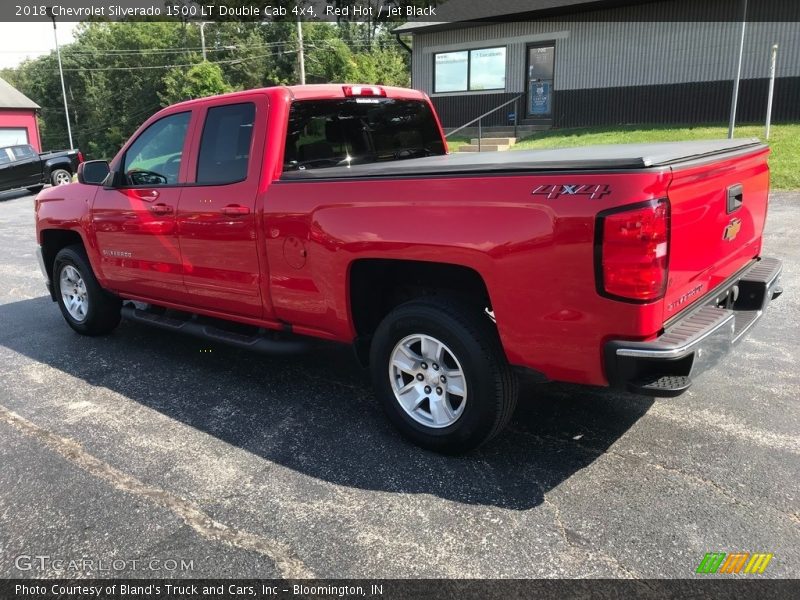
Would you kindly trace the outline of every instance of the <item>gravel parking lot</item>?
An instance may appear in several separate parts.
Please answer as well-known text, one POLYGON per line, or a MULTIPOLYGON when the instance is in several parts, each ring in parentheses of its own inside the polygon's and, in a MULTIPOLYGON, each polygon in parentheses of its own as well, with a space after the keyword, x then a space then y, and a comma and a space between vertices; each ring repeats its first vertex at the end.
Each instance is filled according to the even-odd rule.
POLYGON ((706 551, 774 553, 764 577, 795 577, 800 570, 800 368, 797 324, 800 319, 800 193, 775 193, 770 208, 765 253, 783 258, 785 293, 737 350, 679 399, 654 399, 555 384, 526 388, 509 432, 480 451, 458 459, 431 454, 405 443, 384 419, 364 373, 346 350, 325 347, 295 359, 264 357, 124 322, 112 336, 88 339, 72 333, 47 295, 36 263, 31 195, 0 193, 0 379, 0 577, 75 576, 51 564, 29 564, 19 556, 120 561, 112 571, 85 570, 83 576, 192 577, 691 577, 706 551), (183 571, 168 561, 191 562, 183 571))

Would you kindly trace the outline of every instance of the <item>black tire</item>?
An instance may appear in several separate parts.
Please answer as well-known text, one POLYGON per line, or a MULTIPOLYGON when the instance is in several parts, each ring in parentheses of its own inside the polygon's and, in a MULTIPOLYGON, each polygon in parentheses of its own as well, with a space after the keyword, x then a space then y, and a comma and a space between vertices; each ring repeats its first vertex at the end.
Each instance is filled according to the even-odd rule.
POLYGON ((107 334, 114 330, 121 320, 121 300, 102 289, 94 275, 87 256, 83 247, 78 244, 61 249, 56 256, 54 261, 52 282, 59 307, 66 321, 71 328, 82 335, 95 336, 107 334), (88 306, 82 319, 75 318, 66 307, 62 293, 61 284, 61 274, 68 267, 72 267, 79 273, 83 283, 88 306))
POLYGON ((27 187, 27 190, 33 194, 37 194, 43 189, 44 185, 40 184, 41 185, 38 185, 27 187))
POLYGON ((393 424, 410 440, 427 449, 448 454, 462 453, 474 449, 495 437, 507 424, 513 413, 517 399, 517 380, 506 359, 495 327, 481 307, 474 307, 449 298, 432 297, 402 304, 387 315, 376 330, 370 350, 370 366, 375 392, 393 424), (467 388, 467 394, 462 412, 452 424, 439 428, 428 426, 415 420, 400 404, 396 397, 389 372, 392 353, 399 342, 415 334, 431 336, 444 343, 461 365, 467 388))
POLYGON ((70 182, 72 178, 72 174, 68 170, 64 169, 56 169, 51 173, 50 178, 51 184, 54 186, 63 185, 70 182), (69 181, 64 181, 64 178, 69 178, 69 181))

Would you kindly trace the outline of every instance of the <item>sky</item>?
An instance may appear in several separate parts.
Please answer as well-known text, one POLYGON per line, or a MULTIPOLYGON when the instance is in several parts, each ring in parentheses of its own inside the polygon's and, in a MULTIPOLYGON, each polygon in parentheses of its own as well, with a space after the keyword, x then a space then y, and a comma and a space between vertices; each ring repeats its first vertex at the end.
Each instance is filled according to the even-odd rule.
MULTIPOLYGON (((52 22, 0 22, 0 68, 15 67, 27 57, 34 58, 55 49, 52 22)), ((58 22, 57 27, 59 45, 67 44, 73 40, 73 31, 78 24, 74 22, 58 22)))

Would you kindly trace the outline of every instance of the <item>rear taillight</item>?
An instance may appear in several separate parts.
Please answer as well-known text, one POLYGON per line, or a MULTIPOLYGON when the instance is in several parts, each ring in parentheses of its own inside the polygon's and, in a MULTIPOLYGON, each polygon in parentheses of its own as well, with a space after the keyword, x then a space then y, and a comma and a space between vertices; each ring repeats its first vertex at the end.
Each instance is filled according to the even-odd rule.
POLYGON ((78 151, 77 154, 77 160, 79 164, 84 162, 84 157, 81 151, 78 151))
POLYGON ((596 229, 596 251, 595 255, 598 292, 602 295, 626 301, 649 302, 663 297, 667 287, 669 247, 669 203, 665 198, 623 208, 612 209, 599 214, 596 229))
POLYGON ((359 96, 369 96, 386 97, 386 91, 382 88, 378 86, 373 86, 357 85, 351 86, 347 85, 342 87, 344 95, 348 97, 359 96))

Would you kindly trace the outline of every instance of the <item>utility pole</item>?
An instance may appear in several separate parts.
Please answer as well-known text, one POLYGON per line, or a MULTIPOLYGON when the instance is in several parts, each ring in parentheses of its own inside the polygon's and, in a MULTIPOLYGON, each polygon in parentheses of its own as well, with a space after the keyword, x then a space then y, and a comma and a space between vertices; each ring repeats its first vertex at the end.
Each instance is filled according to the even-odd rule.
POLYGON ((732 139, 734 134, 737 108, 740 82, 742 69, 743 53, 746 25, 747 0, 742 0, 743 11, 742 16, 741 31, 737 72, 733 88, 729 125, 728 138, 732 139))
POLYGON ((305 85, 306 81, 305 75, 304 54, 303 34, 302 27, 302 23, 298 18, 297 23, 297 29, 299 49, 299 60, 300 82, 301 85, 305 85))
POLYGON ((206 49, 204 30, 204 26, 212 22, 206 21, 202 21, 200 24, 200 32, 201 40, 202 56, 203 62, 207 62, 206 49))
POLYGON ((773 101, 775 77, 776 75, 776 65, 778 45, 776 44, 772 46, 771 56, 770 77, 768 96, 767 113, 765 131, 765 139, 769 140, 771 125, 771 120, 773 101))
POLYGON ((51 7, 48 11, 53 23, 55 44, 56 48, 62 93, 66 120, 67 130, 69 141, 70 149, 74 149, 74 146, 72 137, 70 119, 66 94, 64 77, 60 52, 60 48, 58 43, 55 13, 51 7))

